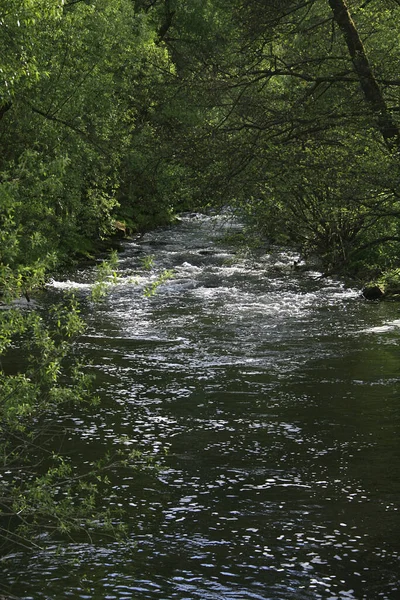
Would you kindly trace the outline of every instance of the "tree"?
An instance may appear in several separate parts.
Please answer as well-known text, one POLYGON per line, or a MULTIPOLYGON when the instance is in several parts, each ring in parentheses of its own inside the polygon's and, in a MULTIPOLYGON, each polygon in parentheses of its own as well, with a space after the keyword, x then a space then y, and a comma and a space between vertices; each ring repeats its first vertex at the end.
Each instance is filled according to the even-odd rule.
POLYGON ((8 200, 3 224, 12 229, 15 238, 13 263, 9 266, 15 270, 20 263, 27 266, 46 259, 50 268, 78 253, 89 254, 93 248, 93 240, 106 237, 112 232, 119 202, 129 207, 132 226, 140 227, 141 213, 146 210, 146 201, 141 199, 142 187, 138 174, 142 166, 133 162, 143 147, 143 137, 149 138, 154 148, 157 144, 151 117, 157 109, 157 92, 164 77, 170 68, 166 51, 157 44, 157 31, 144 12, 135 12, 133 3, 128 0, 60 3, 56 5, 48 0, 31 3, 27 1, 20 7, 17 2, 3 18, 10 38, 14 36, 19 55, 24 57, 23 70, 9 51, 3 54, 4 94, 2 99, 0 181, 8 200), (125 159, 129 154, 132 159, 129 165, 125 159), (125 195, 127 188, 131 196, 127 199, 125 195))
MULTIPOLYGON (((298 244, 307 251, 316 251, 329 271, 364 270, 369 262, 374 270, 380 261, 383 268, 395 263, 398 240, 398 212, 397 181, 399 166, 393 150, 397 143, 397 127, 394 115, 399 105, 399 81, 397 49, 399 7, 391 2, 353 4, 360 25, 351 29, 352 54, 343 38, 343 14, 332 10, 333 5, 319 0, 271 4, 236 1, 228 6, 223 1, 215 3, 223 14, 223 51, 198 61, 195 81, 203 91, 202 107, 205 120, 189 140, 194 153, 189 153, 194 165, 200 154, 199 169, 228 203, 233 201, 276 239, 298 244), (379 65, 376 77, 372 64, 379 65), (387 143, 382 149, 381 135, 387 143), (388 236, 392 243, 387 247, 388 236)), ((351 16, 346 12, 346 28, 351 16)))
POLYGON ((377 81, 363 44, 355 24, 351 16, 348 8, 344 0, 329 0, 329 4, 333 12, 334 18, 339 27, 343 33, 349 53, 365 99, 376 118, 379 129, 383 137, 389 148, 398 150, 400 146, 400 131, 399 126, 389 111, 381 89, 377 81))

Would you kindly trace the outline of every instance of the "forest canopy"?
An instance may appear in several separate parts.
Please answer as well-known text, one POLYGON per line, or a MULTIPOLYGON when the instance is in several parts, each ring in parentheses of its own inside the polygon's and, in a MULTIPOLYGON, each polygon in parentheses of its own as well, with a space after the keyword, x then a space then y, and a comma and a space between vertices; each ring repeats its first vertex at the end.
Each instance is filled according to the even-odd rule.
POLYGON ((330 271, 362 275, 397 267, 399 236, 398 228, 400 40, 399 31, 400 4, 395 0, 352 1, 332 0, 251 1, 117 0, 2 0, 0 8, 1 43, 0 90, 1 165, 0 169, 1 221, 0 259, 2 286, 7 288, 20 277, 36 279, 75 254, 91 254, 96 239, 107 237, 116 230, 142 231, 168 221, 177 211, 230 204, 238 209, 272 240, 297 245, 303 252, 315 252, 330 271))

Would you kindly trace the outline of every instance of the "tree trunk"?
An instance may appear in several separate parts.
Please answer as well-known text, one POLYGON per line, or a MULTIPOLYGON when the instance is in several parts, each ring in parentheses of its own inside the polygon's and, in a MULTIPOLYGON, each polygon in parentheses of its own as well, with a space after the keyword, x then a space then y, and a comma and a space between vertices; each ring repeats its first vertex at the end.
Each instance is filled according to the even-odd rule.
POLYGON ((367 56, 366 52, 348 8, 346 4, 345 0, 328 0, 330 6, 333 12, 334 18, 337 24, 343 33, 355 71, 359 79, 361 88, 365 99, 376 117, 378 127, 388 147, 392 150, 400 150, 400 131, 399 126, 393 118, 388 109, 381 90, 377 82, 367 56))

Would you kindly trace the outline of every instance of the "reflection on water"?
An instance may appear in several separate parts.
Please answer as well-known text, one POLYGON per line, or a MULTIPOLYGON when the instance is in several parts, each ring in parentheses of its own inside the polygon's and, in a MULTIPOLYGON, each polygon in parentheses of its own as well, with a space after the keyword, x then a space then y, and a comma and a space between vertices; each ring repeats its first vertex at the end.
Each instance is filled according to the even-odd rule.
MULTIPOLYGON (((89 329, 81 344, 93 362, 102 403, 97 415, 74 419, 76 450, 86 461, 102 448, 127 443, 158 456, 163 468, 157 476, 129 474, 115 482, 115 497, 104 500, 125 505, 131 536, 124 544, 104 542, 47 547, 29 556, 17 555, 3 562, 5 586, 22 598, 100 598, 237 600, 316 599, 393 599, 400 598, 399 443, 399 356, 398 305, 364 302, 358 292, 313 271, 293 268, 297 255, 270 248, 256 257, 237 254, 218 240, 229 225, 220 218, 190 217, 172 229, 148 234, 139 242, 128 242, 121 257, 121 280, 104 303, 88 315, 89 329), (174 268, 175 278, 163 285, 158 296, 144 299, 142 290, 157 275, 137 276, 137 269, 144 254, 154 254, 157 269, 174 268)), ((83 296, 90 286, 90 273, 81 273, 74 282, 55 282, 49 295, 74 285, 83 296)))

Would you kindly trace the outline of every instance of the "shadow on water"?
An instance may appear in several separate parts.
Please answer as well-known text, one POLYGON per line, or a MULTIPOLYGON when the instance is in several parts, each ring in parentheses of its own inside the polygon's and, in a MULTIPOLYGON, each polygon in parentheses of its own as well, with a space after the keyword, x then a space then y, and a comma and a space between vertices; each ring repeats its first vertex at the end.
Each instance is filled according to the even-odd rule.
MULTIPOLYGON (((273 249, 256 258, 238 254, 219 240, 229 224, 218 218, 186 218, 174 229, 147 234, 140 243, 128 242, 121 258, 121 281, 102 305, 88 315, 89 329, 81 344, 91 359, 102 401, 96 416, 74 419, 75 439, 80 439, 82 458, 123 440, 159 458, 162 468, 157 476, 128 474, 114 483, 119 503, 126 507, 131 539, 121 544, 105 542, 44 546, 43 551, 12 556, 2 564, 4 584, 22 598, 189 599, 216 600, 395 599, 400 597, 399 444, 399 310, 396 305, 365 303, 357 292, 312 271, 293 272, 294 254, 273 249), (154 298, 144 298, 142 292, 151 275, 131 280, 145 253, 154 254, 157 268, 174 268, 175 275, 154 298)), ((48 297, 76 284, 84 295, 89 274, 83 273, 76 282, 55 282, 48 297)))

